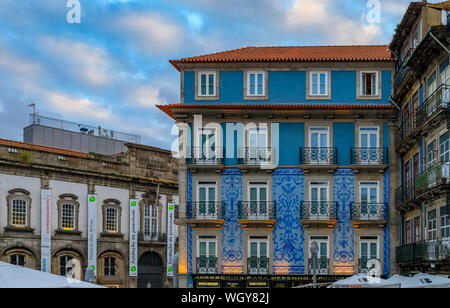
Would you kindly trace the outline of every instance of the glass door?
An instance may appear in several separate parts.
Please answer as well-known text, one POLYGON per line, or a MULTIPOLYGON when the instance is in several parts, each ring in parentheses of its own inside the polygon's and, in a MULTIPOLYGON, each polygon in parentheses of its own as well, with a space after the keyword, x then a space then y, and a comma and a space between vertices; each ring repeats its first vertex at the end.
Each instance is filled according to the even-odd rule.
POLYGON ((198 183, 198 197, 197 210, 196 215, 197 213, 197 218, 212 219, 217 218, 216 201, 216 183, 198 183))
POLYGON ((313 219, 329 219, 330 213, 328 203, 328 182, 310 182, 310 196, 311 200, 310 211, 310 217, 313 219))
POLYGON ((377 260, 379 259, 378 248, 378 238, 374 237, 369 237, 365 238, 361 238, 360 241, 360 258, 359 260, 360 272, 367 271, 369 271, 368 265, 368 261, 371 260, 377 260))
POLYGON ((249 219, 268 219, 268 211, 267 196, 268 194, 267 183, 249 183, 249 195, 250 201, 249 205, 248 212, 249 219))
MULTIPOLYGON (((324 236, 312 236, 310 239, 310 249, 313 242, 316 242, 318 246, 317 247, 319 248, 317 256, 317 261, 316 265, 317 273, 322 274, 328 274, 329 272, 329 260, 328 237, 324 236)), ((309 267, 311 275, 313 272, 313 265, 314 267, 312 255, 311 257, 310 255, 310 262, 309 267)))
POLYGON ((329 135, 328 128, 310 128, 310 152, 311 150, 310 157, 310 163, 325 164, 331 164, 330 158, 333 156, 329 153, 329 135))
POLYGON ((268 137, 266 128, 252 128, 247 130, 247 145, 248 149, 247 155, 250 160, 263 161, 269 161, 270 155, 268 149, 268 137))
POLYGON ((360 128, 359 140, 360 144, 359 144, 361 152, 360 157, 360 162, 369 164, 370 163, 381 163, 380 159, 381 157, 378 153, 379 143, 379 139, 378 128, 360 128))
POLYGON ((249 242, 249 261, 248 265, 249 269, 248 269, 250 274, 267 274, 268 270, 268 241, 266 237, 259 239, 254 238, 250 237, 249 242))
POLYGON ((199 237, 198 244, 198 264, 197 268, 200 273, 216 273, 217 269, 217 245, 215 237, 208 237, 199 237))
POLYGON ((211 129, 201 128, 199 135, 199 142, 198 149, 197 153, 194 153, 196 159, 203 163, 212 163, 216 161, 216 133, 215 129, 211 129))
POLYGON ((381 219, 378 214, 378 183, 361 183, 360 186, 360 219, 364 220, 375 219, 381 219))

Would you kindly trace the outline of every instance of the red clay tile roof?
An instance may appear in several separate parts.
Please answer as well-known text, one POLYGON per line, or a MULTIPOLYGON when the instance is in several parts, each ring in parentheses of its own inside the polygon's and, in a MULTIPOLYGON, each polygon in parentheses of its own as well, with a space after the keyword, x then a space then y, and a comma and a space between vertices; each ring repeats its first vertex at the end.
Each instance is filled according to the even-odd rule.
POLYGON ((0 139, 0 145, 5 145, 3 146, 22 148, 26 149, 35 150, 64 155, 77 157, 86 158, 88 157, 87 153, 78 152, 74 151, 67 150, 43 146, 31 144, 8 140, 4 139, 0 139))
POLYGON ((227 51, 193 57, 184 58, 179 60, 170 60, 169 62, 178 70, 180 70, 179 64, 186 63, 203 63, 226 62, 312 62, 317 61, 322 62, 341 61, 345 62, 350 61, 394 61, 393 56, 387 45, 355 45, 353 46, 304 46, 282 47, 248 47, 227 51))
POLYGON ((394 106, 390 105, 328 105, 322 104, 312 105, 290 104, 271 104, 263 105, 265 104, 231 105, 226 105, 220 104, 216 105, 198 104, 181 104, 157 105, 158 108, 174 119, 176 119, 172 109, 229 109, 252 110, 322 110, 394 110, 394 106))

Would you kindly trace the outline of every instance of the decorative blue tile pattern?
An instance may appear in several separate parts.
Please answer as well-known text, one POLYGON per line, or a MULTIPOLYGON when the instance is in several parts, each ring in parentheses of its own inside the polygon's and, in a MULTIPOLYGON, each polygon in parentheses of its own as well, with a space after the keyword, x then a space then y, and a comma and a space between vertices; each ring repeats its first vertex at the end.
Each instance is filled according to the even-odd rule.
POLYGON ((352 225, 350 222, 351 215, 350 206, 351 202, 354 202, 354 198, 355 184, 353 171, 350 169, 338 169, 333 176, 333 201, 337 202, 337 210, 338 222, 334 231, 334 252, 333 256, 335 273, 340 273, 354 271, 355 254, 354 251, 354 230, 352 225))
MULTIPOLYGON (((188 223, 187 233, 188 241, 187 245, 188 261, 188 272, 190 275, 193 271, 192 260, 192 249, 193 245, 192 242, 192 228, 188 223)), ((187 207, 192 201, 192 174, 190 170, 187 170, 187 203, 188 201, 187 207)))
POLYGON ((221 181, 221 201, 224 202, 225 210, 225 222, 222 228, 222 273, 243 273, 243 232, 240 224, 238 220, 238 202, 243 200, 243 185, 242 172, 238 169, 226 169, 222 172, 221 181))
POLYGON ((288 169, 276 169, 273 174, 273 201, 275 201, 277 206, 277 218, 273 236, 273 270, 275 274, 281 273, 286 274, 305 274, 304 257, 304 232, 303 227, 300 222, 300 202, 304 200, 304 192, 305 188, 303 171, 298 168, 290 168, 288 169))
POLYGON ((385 171, 383 179, 384 194, 384 202, 385 206, 384 210, 385 216, 387 223, 384 228, 383 237, 383 261, 384 259, 383 266, 383 275, 390 275, 390 222, 389 218, 390 206, 390 192, 389 188, 390 184, 390 173, 389 169, 385 171))

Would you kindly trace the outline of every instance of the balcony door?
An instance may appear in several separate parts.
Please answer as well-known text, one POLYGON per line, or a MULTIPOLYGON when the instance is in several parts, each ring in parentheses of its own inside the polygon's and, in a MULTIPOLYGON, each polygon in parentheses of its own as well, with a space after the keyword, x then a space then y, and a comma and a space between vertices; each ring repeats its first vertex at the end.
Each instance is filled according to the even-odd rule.
POLYGON ((326 164, 331 164, 330 158, 332 154, 329 151, 329 131, 328 127, 311 127, 309 130, 309 139, 311 151, 309 163, 326 164))
MULTIPOLYGON (((328 274, 329 272, 329 248, 328 237, 326 236, 311 236, 310 238, 309 245, 310 249, 313 242, 316 242, 318 245, 318 249, 316 269, 318 274, 328 274)), ((310 256, 309 263, 309 268, 311 275, 313 272, 313 261, 312 256, 310 256)))
POLYGON ((360 210, 359 214, 361 219, 366 220, 375 219, 381 219, 378 214, 379 213, 378 208, 378 182, 360 182, 360 210))
POLYGON ((247 135, 246 140, 247 150, 245 155, 247 159, 251 160, 262 161, 270 161, 270 153, 268 149, 268 135, 267 128, 257 128, 255 127, 247 129, 247 135))
POLYGON ((216 160, 216 148, 217 144, 216 135, 216 129, 212 128, 199 128, 198 135, 198 143, 196 147, 196 151, 194 151, 193 155, 195 159, 199 162, 206 163, 214 163, 216 160))
POLYGON ((249 274, 268 274, 268 246, 269 244, 267 236, 249 236, 248 253, 249 260, 248 264, 248 268, 249 274))
POLYGON ((197 264, 197 273, 203 273, 201 274, 212 273, 216 273, 217 269, 217 240, 215 236, 199 236, 197 246, 197 257, 198 255, 197 264))
POLYGON ((359 262, 360 272, 365 271, 363 270, 369 271, 370 269, 367 264, 369 260, 379 260, 379 248, 378 237, 374 237, 368 236, 366 237, 360 237, 360 257, 359 262))
POLYGON ((329 192, 329 186, 328 182, 310 182, 310 197, 311 201, 310 210, 310 217, 313 219, 328 219, 330 216, 330 211, 328 202, 329 192))
POLYGON ((217 197, 217 193, 216 182, 198 182, 198 200, 197 205, 196 214, 198 218, 211 219, 216 219, 217 217, 216 203, 217 197))
POLYGON ((249 219, 268 219, 268 204, 267 206, 268 188, 267 183, 251 183, 250 181, 248 188, 249 201, 248 216, 249 219))
POLYGON ((381 157, 382 154, 379 154, 379 129, 376 127, 369 127, 365 128, 359 128, 359 146, 361 150, 360 158, 360 162, 369 164, 370 163, 377 163, 382 162, 381 157))

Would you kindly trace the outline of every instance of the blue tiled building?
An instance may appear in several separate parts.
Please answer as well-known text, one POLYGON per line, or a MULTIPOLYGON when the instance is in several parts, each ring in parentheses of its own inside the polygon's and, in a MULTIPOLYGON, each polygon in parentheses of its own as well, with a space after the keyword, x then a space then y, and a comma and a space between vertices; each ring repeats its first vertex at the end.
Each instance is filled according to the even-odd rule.
POLYGON ((396 239, 397 225, 396 213, 392 206, 392 193, 397 184, 396 159, 392 137, 396 121, 395 108, 391 102, 393 58, 388 46, 321 46, 317 47, 251 47, 171 61, 172 65, 180 72, 181 88, 181 103, 157 106, 176 121, 180 132, 180 152, 182 159, 179 175, 179 269, 180 286, 291 286, 309 281, 313 266, 310 246, 318 244, 317 270, 324 280, 369 270, 385 275, 392 273, 393 248, 392 239, 396 239))

